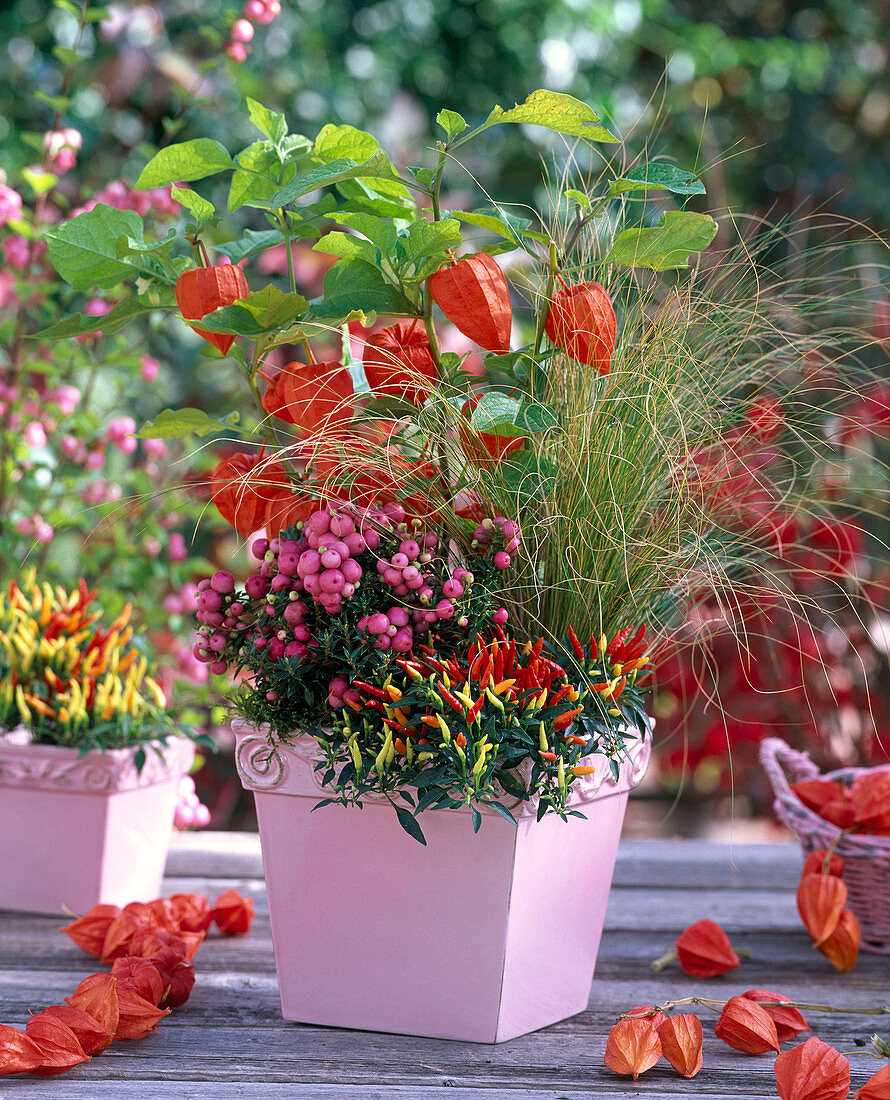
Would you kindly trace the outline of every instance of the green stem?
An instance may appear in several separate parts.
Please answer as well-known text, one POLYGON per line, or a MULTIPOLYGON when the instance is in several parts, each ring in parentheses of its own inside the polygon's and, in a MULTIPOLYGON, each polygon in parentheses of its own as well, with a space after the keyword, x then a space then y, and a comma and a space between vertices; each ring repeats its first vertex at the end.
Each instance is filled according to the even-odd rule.
POLYGON ((291 238, 286 211, 283 209, 278 209, 277 214, 284 238, 286 252, 288 273, 290 288, 292 293, 296 294, 297 291, 291 246, 291 238))
POLYGON ((431 196, 434 221, 441 220, 440 205, 440 193, 443 173, 447 155, 447 146, 441 142, 437 144, 439 159, 434 179, 431 196))

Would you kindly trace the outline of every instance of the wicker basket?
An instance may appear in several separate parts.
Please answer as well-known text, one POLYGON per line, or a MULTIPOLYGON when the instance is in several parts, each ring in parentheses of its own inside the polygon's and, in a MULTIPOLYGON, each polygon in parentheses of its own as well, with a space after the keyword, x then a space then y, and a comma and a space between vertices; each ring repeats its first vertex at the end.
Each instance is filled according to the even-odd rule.
MULTIPOLYGON (((855 912, 861 927, 861 949, 890 955, 890 836, 851 835, 842 838, 833 849, 845 862, 843 878, 848 890, 848 907, 855 912)), ((794 750, 779 738, 768 738, 761 745, 760 758, 775 794, 774 809, 778 816, 799 838, 805 855, 816 849, 827 849, 838 836, 839 828, 805 806, 790 787, 789 782, 818 778, 849 781, 869 770, 890 771, 890 765, 876 769, 846 768, 821 775, 807 754, 794 750)))

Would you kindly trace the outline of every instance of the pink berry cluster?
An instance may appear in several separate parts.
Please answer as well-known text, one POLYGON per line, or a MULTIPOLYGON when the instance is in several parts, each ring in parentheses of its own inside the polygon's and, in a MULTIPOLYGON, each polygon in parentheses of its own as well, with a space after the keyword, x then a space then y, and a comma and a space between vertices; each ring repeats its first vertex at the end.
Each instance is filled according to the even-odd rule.
POLYGON ((180 831, 190 828, 197 828, 206 827, 210 822, 211 816, 209 808, 202 804, 195 788, 194 780, 189 776, 185 776, 181 779, 178 791, 178 799, 174 814, 173 824, 175 829, 180 831))
POLYGON ((493 562, 498 569, 504 570, 508 568, 511 563, 511 556, 520 546, 520 531, 519 526, 515 521, 499 516, 492 519, 484 518, 474 531, 472 546, 477 547, 486 547, 497 538, 502 542, 503 548, 496 551, 493 557, 493 562))
POLYGON ((54 174, 61 175, 69 171, 75 166, 78 152, 82 145, 82 137, 79 131, 70 127, 56 131, 49 131, 44 134, 43 142, 47 166, 54 174))
MULTIPOLYGON (((233 575, 224 569, 198 583, 197 604, 198 635, 193 651, 196 660, 208 664, 212 673, 223 674, 231 667, 265 668, 285 658, 316 661, 323 673, 327 706, 339 709, 353 699, 348 676, 357 672, 352 660, 375 662, 411 653, 419 639, 440 643, 444 632, 455 639, 492 621, 502 625, 508 616, 504 607, 492 611, 486 587, 477 593, 475 574, 463 566, 449 566, 437 552, 439 537, 433 532, 411 530, 402 504, 393 502, 361 509, 349 504, 328 505, 312 513, 303 525, 272 539, 258 538, 250 548, 260 568, 246 580, 243 593, 237 591, 233 575), (325 648, 337 621, 336 631, 353 657, 338 663, 325 648), (360 595, 360 602, 342 620, 337 619, 360 595)), ((481 561, 494 547, 517 540, 518 528, 504 521, 485 529, 485 545, 477 547, 481 561)), ((262 690, 268 703, 279 697, 276 685, 266 682, 262 690)))
POLYGON ((148 190, 135 190, 124 180, 119 179, 111 182, 102 189, 91 196, 89 200, 72 212, 72 216, 94 209, 100 203, 122 211, 131 210, 136 212, 140 217, 160 219, 177 216, 182 208, 172 197, 170 187, 161 187, 148 190))
POLYGON ((253 39, 255 31, 254 24, 269 25, 281 12, 281 0, 246 0, 243 10, 243 16, 234 21, 229 33, 229 39, 223 50, 229 58, 239 64, 245 62, 250 51, 249 43, 253 39))

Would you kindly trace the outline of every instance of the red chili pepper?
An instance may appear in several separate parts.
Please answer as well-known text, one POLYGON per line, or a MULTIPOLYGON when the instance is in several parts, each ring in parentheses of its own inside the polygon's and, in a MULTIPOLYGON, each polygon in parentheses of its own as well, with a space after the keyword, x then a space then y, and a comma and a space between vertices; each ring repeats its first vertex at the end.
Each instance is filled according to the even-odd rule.
POLYGON ((557 761, 559 757, 555 753, 547 751, 542 751, 538 754, 544 759, 553 762, 557 761))
POLYGON ((554 729, 559 730, 566 729, 574 718, 583 711, 583 707, 578 707, 559 716, 554 722, 554 729))
POLYGON ((481 710, 485 697, 481 695, 480 697, 467 713, 467 722, 471 723, 476 720, 481 710))
POLYGON ((585 657, 584 651, 576 634, 570 625, 568 628, 568 634, 571 645, 575 655, 579 661, 583 661, 585 657))
POLYGON ((388 702, 389 698, 388 694, 375 686, 359 680, 353 680, 353 686, 368 693, 375 699, 388 702))
POLYGON ((500 683, 504 678, 505 656, 506 656, 505 651, 502 647, 498 652, 494 662, 494 677, 495 683, 500 683))
POLYGON ((560 702, 571 689, 571 684, 566 683, 555 692, 547 701, 547 705, 552 706, 560 702))
POLYGON ((487 659, 482 673, 479 679, 479 689, 484 691, 491 681, 493 661, 491 655, 487 653, 487 659))
POLYGON ((544 639, 543 638, 539 638, 532 648, 531 652, 531 656, 535 658, 539 657, 542 651, 544 639))
POLYGON ((590 659, 595 660, 599 655, 598 643, 593 632, 590 633, 590 659))
POLYGON ((573 735, 565 735, 563 739, 566 743, 579 745, 583 745, 587 743, 586 738, 573 735))
POLYGON ((443 684, 439 683, 437 689, 439 693, 452 708, 452 709, 461 714, 464 714, 464 707, 448 689, 443 684))

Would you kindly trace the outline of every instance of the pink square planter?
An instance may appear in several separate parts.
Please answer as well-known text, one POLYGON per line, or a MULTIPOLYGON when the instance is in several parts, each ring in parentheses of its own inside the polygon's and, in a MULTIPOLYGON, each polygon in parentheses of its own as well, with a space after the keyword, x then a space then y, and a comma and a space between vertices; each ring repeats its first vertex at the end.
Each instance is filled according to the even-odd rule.
POLYGON ((194 757, 194 743, 180 737, 160 746, 161 756, 149 746, 141 773, 133 763, 135 748, 79 754, 77 750, 47 745, 13 744, 9 735, 0 739, 0 909, 61 915, 66 910, 80 915, 99 902, 122 905, 135 900, 150 900, 159 895, 181 777, 187 773, 194 757))
POLYGON ((311 811, 325 794, 313 770, 315 741, 306 736, 272 754, 263 732, 245 722, 234 722, 237 766, 244 786, 255 792, 283 1017, 299 1022, 496 1044, 579 1013, 587 1007, 628 792, 644 776, 651 742, 635 742, 617 783, 606 765, 579 783, 574 804, 587 818, 564 821, 552 814, 537 822, 533 812, 520 815, 518 829, 488 810, 478 835, 473 833, 468 811, 429 810, 420 818, 428 846, 421 846, 402 830, 389 803, 367 799, 363 809, 333 805, 311 811))

